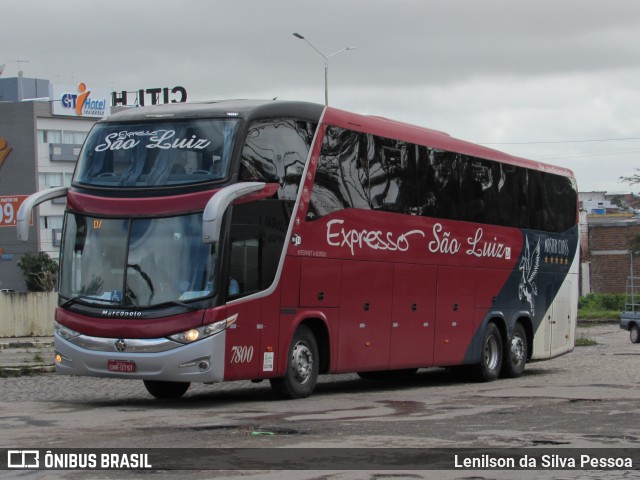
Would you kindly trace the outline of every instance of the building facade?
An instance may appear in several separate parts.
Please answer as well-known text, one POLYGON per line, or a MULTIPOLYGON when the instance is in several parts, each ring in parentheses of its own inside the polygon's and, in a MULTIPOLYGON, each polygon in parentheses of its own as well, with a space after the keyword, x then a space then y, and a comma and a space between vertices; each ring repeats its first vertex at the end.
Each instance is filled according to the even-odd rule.
POLYGON ((625 293, 627 288, 627 278, 632 275, 640 277, 640 256, 632 256, 629 250, 632 242, 635 238, 640 237, 640 218, 629 215, 590 215, 588 219, 588 250, 587 257, 582 259, 589 262, 590 293, 625 293))
POLYGON ((16 240, 16 217, 19 206, 28 195, 49 188, 69 185, 82 144, 93 124, 101 117, 110 113, 108 97, 100 91, 97 96, 83 84, 77 87, 55 86, 44 80, 18 77, 0 80, 0 211, 0 289, 26 290, 24 279, 18 263, 24 255, 45 252, 53 258, 58 260, 65 204, 64 199, 44 203, 34 210, 28 243, 16 240), (90 111, 77 106, 81 104, 96 108, 90 111))

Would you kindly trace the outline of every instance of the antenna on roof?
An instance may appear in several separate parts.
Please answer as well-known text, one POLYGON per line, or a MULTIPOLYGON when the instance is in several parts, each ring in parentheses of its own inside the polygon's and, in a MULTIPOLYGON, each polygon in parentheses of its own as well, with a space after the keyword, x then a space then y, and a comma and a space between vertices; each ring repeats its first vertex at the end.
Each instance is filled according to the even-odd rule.
POLYGON ((19 77, 23 77, 23 72, 21 68, 21 64, 24 63, 29 63, 29 61, 27 60, 21 60, 18 56, 17 60, 14 60, 15 63, 17 63, 18 71, 18 75, 19 77))

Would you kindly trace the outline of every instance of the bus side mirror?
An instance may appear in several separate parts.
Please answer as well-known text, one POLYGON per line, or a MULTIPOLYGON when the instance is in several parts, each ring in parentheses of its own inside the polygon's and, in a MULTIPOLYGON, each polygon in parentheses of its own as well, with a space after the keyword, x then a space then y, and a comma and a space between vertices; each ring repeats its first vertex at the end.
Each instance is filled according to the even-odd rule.
POLYGON ((269 184, 262 182, 242 182, 223 188, 215 193, 208 202, 203 213, 203 223, 202 227, 203 241, 206 245, 218 242, 220 235, 222 218, 228 206, 236 200, 241 198, 251 196, 251 201, 269 197, 274 194, 279 186, 278 184, 269 184))
POLYGON ((34 207, 46 201, 61 197, 66 196, 68 191, 68 187, 57 187, 34 193, 25 199, 18 210, 17 217, 17 239, 27 243, 29 234, 29 229, 31 217, 31 213, 34 207))

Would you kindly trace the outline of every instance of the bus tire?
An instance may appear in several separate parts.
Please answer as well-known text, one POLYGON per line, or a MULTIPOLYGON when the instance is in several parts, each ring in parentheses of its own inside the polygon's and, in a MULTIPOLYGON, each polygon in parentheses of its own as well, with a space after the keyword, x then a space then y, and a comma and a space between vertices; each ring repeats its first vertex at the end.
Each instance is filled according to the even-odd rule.
POLYGON ((143 380, 144 384, 148 392, 157 399, 175 399, 179 398, 186 393, 190 385, 190 382, 175 382, 151 380, 143 380))
POLYGON ((633 325, 629 331, 630 339, 631 343, 640 343, 640 327, 637 325, 633 325))
POLYGON ((505 354, 503 359, 502 372, 502 376, 508 378, 516 378, 521 376, 524 372, 528 354, 528 341, 526 331, 520 322, 515 325, 511 341, 506 344, 505 354))
POLYGON ((307 398, 313 391, 317 381, 319 369, 319 357, 317 343, 315 337, 312 332, 308 327, 301 325, 296 331, 292 339, 287 358, 287 365, 285 375, 282 377, 270 379, 271 386, 273 390, 279 397, 288 399, 301 398, 307 398))
POLYGON ((486 328, 482 339, 480 364, 476 366, 476 376, 478 380, 487 382, 496 380, 499 376, 501 369, 503 358, 503 345, 500 331, 494 323, 489 323, 486 328))

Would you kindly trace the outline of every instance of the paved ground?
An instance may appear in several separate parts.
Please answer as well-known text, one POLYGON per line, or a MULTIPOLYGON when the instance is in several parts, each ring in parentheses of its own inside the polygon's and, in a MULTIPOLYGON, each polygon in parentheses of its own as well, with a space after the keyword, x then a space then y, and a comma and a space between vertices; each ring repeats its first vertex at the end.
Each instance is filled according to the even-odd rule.
MULTIPOLYGON (((148 395, 139 381, 57 376, 53 374, 0 378, 0 444, 8 447, 57 448, 143 446, 181 448, 207 447, 350 448, 526 448, 581 449, 596 447, 640 449, 640 423, 636 418, 640 407, 640 345, 631 344, 627 334, 614 325, 580 328, 578 335, 595 340, 597 345, 576 348, 571 354, 545 362, 529 364, 523 378, 486 383, 459 382, 441 369, 423 370, 405 384, 364 381, 353 375, 323 376, 312 398, 295 401, 275 401, 267 383, 236 382, 214 385, 194 385, 181 401, 157 402, 148 395)), ((153 474, 153 478, 207 479, 211 478, 360 480, 437 479, 623 479, 640 478, 638 471, 532 471, 256 471, 167 472, 153 474)), ((124 473, 104 472, 89 477, 81 472, 38 472, 23 478, 129 478, 124 473)), ((49 349, 23 346, 27 360, 49 349)), ((0 359, 20 358, 14 347, 0 352, 0 359)))

